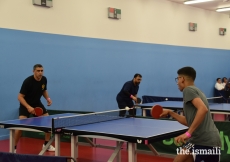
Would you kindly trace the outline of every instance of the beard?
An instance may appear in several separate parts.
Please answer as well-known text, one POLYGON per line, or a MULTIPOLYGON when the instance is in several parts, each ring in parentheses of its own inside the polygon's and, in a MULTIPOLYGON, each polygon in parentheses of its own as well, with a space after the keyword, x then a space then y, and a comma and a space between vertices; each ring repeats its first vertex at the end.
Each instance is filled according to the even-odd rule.
POLYGON ((138 85, 141 83, 139 82, 137 82, 134 84, 138 85))

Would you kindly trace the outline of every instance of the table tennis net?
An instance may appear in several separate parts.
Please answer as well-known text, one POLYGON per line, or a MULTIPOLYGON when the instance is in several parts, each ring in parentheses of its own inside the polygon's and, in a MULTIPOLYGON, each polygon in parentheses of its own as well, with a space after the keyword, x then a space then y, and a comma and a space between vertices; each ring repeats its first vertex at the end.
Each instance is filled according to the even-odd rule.
POLYGON ((118 111, 110 112, 109 111, 105 112, 94 113, 78 115, 69 116, 57 118, 53 118, 52 121, 52 129, 64 128, 65 127, 76 126, 89 124, 101 122, 107 121, 120 119, 125 117, 123 117, 119 116, 119 109, 118 111))

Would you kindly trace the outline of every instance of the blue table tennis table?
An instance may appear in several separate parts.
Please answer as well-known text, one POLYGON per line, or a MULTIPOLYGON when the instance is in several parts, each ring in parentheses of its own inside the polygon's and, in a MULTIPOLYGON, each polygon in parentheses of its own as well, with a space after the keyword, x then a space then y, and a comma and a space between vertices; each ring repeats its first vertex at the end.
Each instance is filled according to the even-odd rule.
MULTIPOLYGON (((85 137, 106 139, 113 140, 117 141, 117 145, 112 155, 108 160, 108 162, 112 162, 116 157, 119 162, 121 159, 120 151, 124 142, 128 142, 128 154, 129 162, 136 162, 136 143, 147 145, 155 154, 159 154, 157 152, 151 144, 153 142, 159 141, 165 139, 177 136, 183 133, 187 130, 187 127, 182 125, 176 121, 159 120, 138 118, 134 118, 118 117, 107 119, 103 116, 104 121, 93 123, 94 121, 88 124, 84 124, 82 125, 80 121, 76 122, 74 119, 70 122, 81 125, 68 126, 59 128, 55 127, 53 121, 61 121, 58 119, 66 119, 77 116, 83 116, 85 115, 77 115, 73 113, 64 113, 66 114, 61 114, 39 117, 30 118, 26 119, 20 119, 4 121, 0 121, 0 128, 9 129, 10 131, 10 152, 14 153, 14 138, 15 130, 22 130, 40 132, 51 132, 55 134, 50 140, 46 146, 38 155, 43 155, 51 143, 55 140, 55 155, 58 156, 60 155, 60 136, 64 134, 71 136, 71 155, 74 159, 78 158, 78 136, 85 137)), ((85 116, 88 116, 91 118, 87 113, 85 116)), ((92 146, 96 146, 93 143, 92 146)), ((63 124, 66 125, 66 122, 63 124)))
MULTIPOLYGON (((15 147, 14 140, 15 130, 21 130, 37 132, 52 132, 52 118, 57 117, 61 117, 65 116, 74 115, 74 113, 64 113, 66 114, 61 114, 46 116, 23 119, 20 119, 4 121, 0 121, 0 128, 9 129, 10 131, 10 137, 9 135, 10 141, 10 150, 9 150, 12 154, 14 151, 14 145, 15 147)), ((52 142, 53 142, 54 138, 54 136, 53 136, 44 148, 43 148, 39 154, 39 155, 43 155, 44 153, 52 142)))
MULTIPOLYGON (((148 103, 138 104, 134 106, 137 107, 141 107, 142 109, 142 115, 145 116, 146 116, 146 111, 151 109, 153 105, 160 105, 164 108, 166 108, 174 110, 183 110, 183 101, 164 101, 160 102, 156 102, 148 103)), ((209 103, 209 108, 211 113, 214 114, 222 114, 226 115, 230 114, 230 104, 224 103, 209 103)))
MULTIPOLYGON (((147 145, 155 154, 157 152, 150 143, 174 137, 184 133, 188 129, 186 126, 182 125, 176 121, 162 120, 149 119, 139 118, 134 118, 118 117, 110 120, 106 120, 93 123, 83 124, 64 127, 64 123, 68 123, 65 125, 72 125, 71 122, 76 124, 81 123, 83 119, 77 120, 79 121, 74 121, 75 115, 68 120, 68 117, 60 118, 53 118, 53 130, 55 134, 55 146, 56 148, 55 155, 59 157, 60 151, 60 138, 61 134, 70 135, 71 137, 71 155, 74 159, 78 158, 78 153, 77 136, 84 136, 93 138, 97 138, 113 140, 117 141, 117 145, 113 153, 108 160, 108 162, 112 162, 116 157, 118 162, 121 160, 120 151, 123 143, 127 141, 128 151, 128 162, 136 162, 136 143, 147 145), (55 122, 60 122, 56 125, 55 122), (54 126, 59 125, 61 126, 54 126)), ((89 116, 90 119, 94 118, 93 116, 89 116)), ((102 118, 104 119, 104 115, 102 118)))

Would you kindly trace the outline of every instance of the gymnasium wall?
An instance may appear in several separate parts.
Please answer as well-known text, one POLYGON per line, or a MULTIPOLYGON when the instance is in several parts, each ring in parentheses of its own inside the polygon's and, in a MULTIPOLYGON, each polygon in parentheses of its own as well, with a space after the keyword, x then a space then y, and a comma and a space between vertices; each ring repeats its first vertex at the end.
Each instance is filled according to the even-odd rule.
MULTIPOLYGON (((48 90, 53 103, 49 109, 86 111, 99 111, 116 109, 117 105, 115 99, 124 82, 132 79, 135 73, 143 74, 143 79, 138 96, 147 95, 171 96, 182 97, 178 89, 174 79, 177 75, 177 70, 184 66, 193 66, 197 71, 196 85, 209 97, 213 97, 213 88, 217 77, 229 76, 230 70, 228 60, 230 52, 228 28, 225 36, 218 36, 218 27, 230 27, 228 15, 208 11, 161 0, 99 0, 95 1, 85 0, 70 0, 66 1, 58 0, 53 1, 54 8, 45 8, 33 6, 31 0, 19 0, 15 1, 1 0, 0 5, 0 85, 1 91, 0 98, 1 106, 0 121, 18 118, 18 105, 17 96, 24 79, 32 74, 33 64, 40 63, 44 66, 44 74, 48 79, 48 90), (107 7, 121 8, 122 14, 120 20, 112 20, 107 18, 107 7), (194 32, 188 32, 188 22, 198 23, 198 30, 194 32)), ((0 139, 8 138, 8 131, 0 129, 0 139)))
POLYGON ((0 3, 0 27, 14 29, 37 32, 76 36, 114 40, 118 40, 136 42, 162 44, 195 47, 207 48, 230 49, 229 42, 230 35, 223 36, 219 36, 218 31, 219 27, 228 28, 230 25, 229 15, 201 9, 168 1, 169 0, 99 0, 95 1, 89 0, 70 0, 66 1, 60 0, 53 0, 53 8, 45 8, 32 5, 32 0, 19 0, 15 1, 1 0, 0 3), (107 8, 112 7, 121 9, 121 20, 116 20, 108 19, 107 8), (198 24, 198 30, 195 32, 188 31, 188 22, 193 22, 198 24))

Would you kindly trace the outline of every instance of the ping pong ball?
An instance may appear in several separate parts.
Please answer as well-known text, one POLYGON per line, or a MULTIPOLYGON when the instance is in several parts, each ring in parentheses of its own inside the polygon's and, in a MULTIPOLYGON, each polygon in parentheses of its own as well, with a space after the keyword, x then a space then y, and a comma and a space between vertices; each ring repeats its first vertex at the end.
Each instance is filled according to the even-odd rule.
POLYGON ((167 101, 168 99, 169 98, 164 99, 167 101))
POLYGON ((129 110, 129 107, 126 106, 125 109, 128 110, 129 110))

